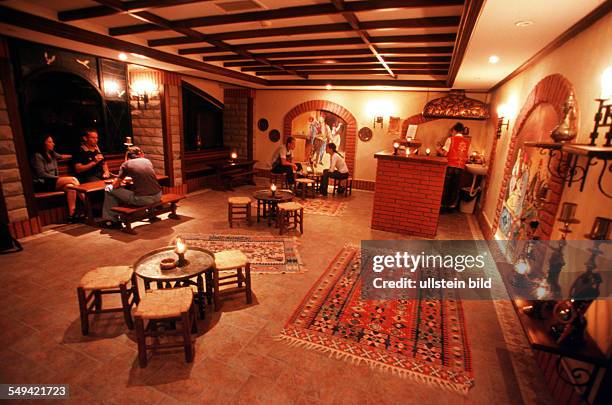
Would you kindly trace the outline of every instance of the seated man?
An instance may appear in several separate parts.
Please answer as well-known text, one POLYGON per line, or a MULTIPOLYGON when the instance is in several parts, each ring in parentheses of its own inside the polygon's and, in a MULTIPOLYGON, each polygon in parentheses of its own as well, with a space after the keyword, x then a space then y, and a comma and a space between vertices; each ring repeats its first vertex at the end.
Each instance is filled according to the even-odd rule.
MULTIPOLYGON (((330 155, 330 166, 328 170, 324 170, 321 181, 321 187, 320 191, 323 196, 326 196, 330 177, 336 179, 345 179, 349 177, 349 171, 344 158, 337 151, 337 146, 333 143, 329 143, 326 148, 326 152, 330 155)), ((339 192, 343 192, 341 189, 339 192)))
POLYGON ((294 184, 295 180, 294 171, 302 171, 301 164, 292 164, 292 152, 296 145, 294 137, 288 137, 285 142, 285 144, 276 149, 272 157, 271 164, 272 167, 271 172, 277 174, 285 173, 289 185, 294 184))
POLYGON ((113 207, 117 206, 121 203, 134 206, 147 206, 161 201, 162 189, 158 182, 152 163, 148 159, 144 158, 144 154, 138 146, 133 146, 128 149, 127 156, 128 159, 121 165, 118 176, 113 183, 106 187, 102 216, 105 221, 104 225, 113 228, 121 228, 116 212, 111 211, 113 207), (133 179, 133 186, 131 190, 121 187, 123 180, 128 176, 133 179))
POLYGON ((75 164, 74 168, 78 179, 81 183, 91 182, 109 178, 110 176, 110 172, 104 158, 98 146, 98 132, 94 129, 89 129, 85 131, 84 142, 75 154, 74 159, 75 164))

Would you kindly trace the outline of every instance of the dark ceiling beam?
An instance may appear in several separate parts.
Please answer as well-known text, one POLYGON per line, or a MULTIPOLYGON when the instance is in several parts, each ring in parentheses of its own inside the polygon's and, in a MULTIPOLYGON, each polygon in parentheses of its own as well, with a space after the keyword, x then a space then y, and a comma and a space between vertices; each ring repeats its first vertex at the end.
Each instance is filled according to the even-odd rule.
POLYGON ((397 76, 379 53, 376 47, 372 42, 370 36, 366 30, 360 28, 360 22, 354 13, 346 10, 346 3, 342 0, 332 0, 332 3, 336 9, 340 12, 343 17, 350 25, 354 31, 361 39, 375 57, 393 79, 397 79, 397 76))
MULTIPOLYGON (((298 71, 325 70, 354 70, 375 68, 381 65, 367 65, 345 64, 341 64, 339 65, 308 65, 292 66, 292 68, 298 71)), ((431 65, 423 64, 398 64, 393 67, 397 69, 428 70, 429 69, 448 69, 450 65, 448 64, 431 65)), ((258 66, 256 67, 247 67, 241 68, 241 72, 251 72, 274 71, 266 66, 258 66)))
POLYGON ((318 86, 324 86, 328 85, 337 86, 382 86, 405 87, 443 88, 447 88, 445 80, 404 80, 382 79, 335 79, 330 80, 320 79, 298 80, 268 80, 268 86, 273 87, 318 86))
MULTIPOLYGON (((331 66, 335 64, 352 63, 378 63, 378 61, 375 57, 372 56, 368 57, 343 58, 329 59, 291 59, 283 60, 282 62, 284 66, 295 65, 306 65, 310 64, 315 65, 322 65, 331 66)), ((451 56, 434 56, 430 57, 410 56, 406 57, 387 57, 386 60, 391 63, 421 63, 429 65, 436 63, 445 63, 447 64, 451 62, 451 56)), ((224 67, 245 67, 262 66, 260 62, 242 61, 240 62, 228 62, 224 63, 224 67)))
MULTIPOLYGON (((259 43, 253 43, 234 45, 235 49, 243 49, 247 50, 260 49, 273 49, 286 48, 309 47, 325 46, 348 45, 363 45, 363 40, 357 38, 337 38, 308 40, 286 41, 282 41, 259 43)), ((384 36, 371 37, 371 43, 419 43, 424 42, 428 43, 447 42, 454 42, 456 34, 424 34, 422 35, 384 36)), ((224 51, 216 47, 197 47, 193 48, 179 49, 178 54, 183 55, 213 53, 220 53, 224 51)))
MULTIPOLYGON (((134 17, 186 35, 195 38, 199 39, 225 51, 233 52, 252 59, 256 61, 301 77, 308 78, 304 74, 298 73, 279 64, 271 62, 265 58, 261 57, 256 57, 246 50, 236 48, 222 41, 212 39, 208 36, 190 28, 177 27, 170 21, 147 11, 141 11, 139 12, 129 12, 129 15, 134 17)), ((125 10, 125 6, 123 2, 119 0, 94 0, 97 2, 117 10, 125 10)))
MULTIPOLYGON (((221 40, 229 40, 278 36, 285 36, 320 33, 325 33, 349 31, 353 29, 349 23, 335 23, 331 24, 309 25, 301 26, 248 30, 227 32, 211 35, 211 37, 221 40)), ((451 16, 447 17, 438 17, 407 19, 390 20, 370 21, 360 22, 359 27, 364 30, 385 29, 429 28, 440 27, 457 27, 460 21, 460 16, 451 16)), ((194 39, 189 37, 174 37, 149 40, 148 46, 159 46, 180 45, 196 43, 194 39)))
MULTIPOLYGON (((296 18, 334 14, 339 14, 338 10, 331 4, 315 4, 313 5, 299 6, 260 11, 191 18, 172 21, 178 26, 188 28, 223 25, 228 24, 290 18, 296 18)), ((464 5, 464 0, 378 0, 376 1, 356 1, 348 3, 346 7, 346 12, 356 12, 395 8, 422 8, 464 5)), ((162 29, 154 24, 139 24, 112 28, 108 31, 112 36, 133 34, 160 30, 162 29)))
POLYGON ((108 6, 96 6, 67 10, 58 12, 57 16, 60 21, 70 21, 86 19, 118 14, 124 14, 130 12, 144 11, 150 9, 175 6, 205 1, 214 1, 212 0, 133 0, 129 1, 123 2, 127 11, 120 11, 108 6))
POLYGON ((451 65, 447 81, 448 87, 452 88, 465 54, 470 39, 481 11, 484 5, 485 0, 466 0, 454 48, 451 65))
MULTIPOLYGON (((378 75, 388 75, 387 71, 383 68, 378 69, 352 70, 340 70, 318 71, 302 71, 310 76, 325 75, 371 75, 369 74, 378 75)), ((402 70, 394 69, 394 72, 399 75, 401 74, 406 75, 446 75, 449 70, 408 70, 410 69, 402 70)), ((257 72, 256 76, 287 76, 287 72, 277 71, 269 71, 265 72, 257 72)))
MULTIPOLYGON (((336 49, 328 50, 306 51, 278 52, 257 53, 256 55, 268 58, 314 57, 318 57, 327 56, 331 57, 336 56, 351 56, 368 55, 371 53, 369 49, 336 49)), ((379 52, 384 55, 397 55, 420 54, 452 54, 454 47, 403 47, 399 48, 379 48, 379 52)), ((216 55, 203 57, 203 61, 232 61, 245 60, 243 56, 233 55, 216 55)))
POLYGON ((150 48, 145 46, 114 38, 67 24, 45 18, 0 5, 0 22, 47 34, 75 41, 122 52, 141 54, 155 60, 203 72, 225 76, 225 77, 261 85, 266 85, 268 81, 251 75, 209 64, 203 62, 150 48))

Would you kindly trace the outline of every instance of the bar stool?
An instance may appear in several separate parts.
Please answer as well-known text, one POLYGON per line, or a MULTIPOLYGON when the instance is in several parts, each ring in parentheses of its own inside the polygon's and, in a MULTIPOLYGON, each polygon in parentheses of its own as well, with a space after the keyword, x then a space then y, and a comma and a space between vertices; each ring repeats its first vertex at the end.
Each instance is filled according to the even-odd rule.
POLYGON ((343 179, 334 179, 333 191, 333 195, 335 195, 337 191, 338 188, 344 186, 344 191, 342 194, 346 197, 353 194, 352 193, 352 177, 348 176, 350 177, 343 179))
POLYGON ((286 231, 290 229, 297 229, 299 224, 299 230, 302 235, 303 233, 303 206, 295 202, 287 202, 278 204, 278 214, 277 219, 279 228, 279 232, 281 235, 286 231))
POLYGON ((215 253, 215 266, 213 272, 213 298, 215 311, 219 310, 220 306, 220 297, 223 295, 228 295, 245 292, 247 305, 252 303, 251 277, 250 272, 250 262, 244 253, 239 250, 227 250, 215 253), (237 287, 220 290, 220 287, 228 285, 237 285, 237 287), (221 271, 225 272, 223 276, 219 275, 221 271), (235 273, 229 273, 234 269, 235 273))
POLYGON ((275 184, 279 187, 285 188, 289 188, 289 185, 287 179, 286 173, 274 173, 270 172, 270 184, 275 184))
POLYGON ((309 193, 312 198, 316 198, 315 181, 307 178, 300 178, 295 180, 295 192, 297 196, 301 193, 303 198, 307 198, 309 193))
POLYGON ((95 314, 115 312, 123 312, 125 322, 129 329, 133 329, 134 326, 131 315, 131 307, 140 301, 135 274, 130 266, 112 266, 110 267, 100 267, 90 271, 83 276, 77 288, 77 293, 79 305, 81 325, 81 330, 83 335, 88 335, 89 331, 88 315, 95 314), (114 308, 102 309, 102 296, 108 294, 119 294, 121 298, 122 307, 114 308))
POLYGON ((232 228, 234 221, 245 221, 249 227, 251 224, 251 206, 252 202, 249 197, 228 197, 228 217, 229 227, 232 228))
POLYGON ((196 311, 193 302, 193 294, 191 289, 187 287, 177 288, 152 290, 144 295, 140 303, 134 312, 138 350, 139 366, 142 368, 147 366, 147 351, 161 349, 184 347, 185 361, 191 363, 194 357, 194 342, 191 337, 191 333, 197 333, 196 311), (183 336, 182 342, 159 343, 159 336, 183 336), (181 330, 174 329, 177 320, 181 322, 181 330), (147 337, 153 337, 151 344, 147 344, 147 337), (170 324, 160 327, 160 323, 170 324), (145 321, 149 322, 145 328, 145 321))

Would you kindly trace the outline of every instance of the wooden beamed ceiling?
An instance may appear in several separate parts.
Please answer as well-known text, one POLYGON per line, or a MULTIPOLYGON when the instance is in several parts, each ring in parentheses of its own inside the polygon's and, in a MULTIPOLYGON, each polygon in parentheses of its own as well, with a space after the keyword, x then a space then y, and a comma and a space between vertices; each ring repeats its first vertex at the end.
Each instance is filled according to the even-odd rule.
POLYGON ((264 8, 237 10, 229 13, 220 8, 227 0, 93 0, 89 7, 57 10, 57 19, 67 25, 77 21, 87 20, 92 24, 98 23, 108 30, 109 43, 119 44, 118 36, 128 36, 123 41, 146 43, 148 47, 138 46, 142 55, 153 58, 160 55, 173 55, 179 65, 208 66, 204 71, 228 72, 228 77, 252 77, 246 81, 271 86, 312 86, 331 85, 450 87, 462 58, 482 3, 476 0, 397 0, 357 1, 331 0, 314 4, 309 0, 274 1, 275 8, 270 8, 268 0, 258 0, 264 8), (278 80, 277 76, 290 76, 290 80, 278 80), (125 24, 130 18, 135 19, 133 24, 125 24))

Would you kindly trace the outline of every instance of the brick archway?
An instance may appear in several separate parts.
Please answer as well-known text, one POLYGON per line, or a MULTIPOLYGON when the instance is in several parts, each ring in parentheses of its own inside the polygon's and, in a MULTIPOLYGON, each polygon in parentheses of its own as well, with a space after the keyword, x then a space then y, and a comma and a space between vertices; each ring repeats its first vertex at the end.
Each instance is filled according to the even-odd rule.
POLYGON ((296 106, 285 115, 283 123, 283 140, 291 135, 292 123, 293 119, 302 114, 311 111, 321 110, 328 111, 340 117, 348 124, 345 132, 346 137, 345 144, 346 162, 350 172, 354 178, 355 170, 356 143, 357 127, 357 122, 354 116, 346 109, 340 105, 330 101, 324 100, 312 100, 300 104, 296 106))
MULTIPOLYGON (((553 107, 559 117, 563 117, 563 106, 573 89, 572 83, 560 74, 554 74, 546 77, 537 84, 528 96, 515 121, 505 162, 502 184, 498 194, 495 215, 491 231, 494 236, 497 231, 503 206, 503 202, 509 183, 514 162, 518 147, 519 135, 531 113, 541 104, 547 103, 553 107)), ((551 175, 549 179, 549 189, 551 193, 545 211, 540 211, 542 223, 541 227, 542 237, 547 240, 552 232, 555 216, 560 202, 563 189, 563 182, 559 177, 551 175)), ((493 160, 498 139, 494 139, 490 161, 493 160)), ((492 171, 492 164, 486 177, 490 179, 492 171)))

